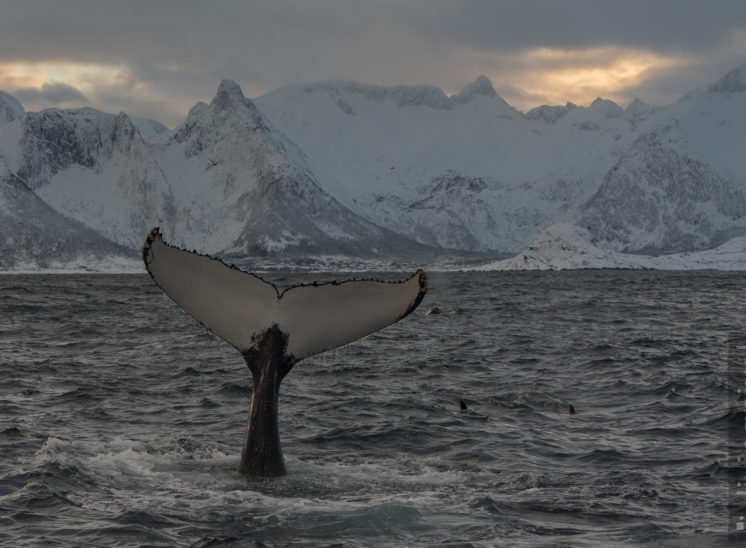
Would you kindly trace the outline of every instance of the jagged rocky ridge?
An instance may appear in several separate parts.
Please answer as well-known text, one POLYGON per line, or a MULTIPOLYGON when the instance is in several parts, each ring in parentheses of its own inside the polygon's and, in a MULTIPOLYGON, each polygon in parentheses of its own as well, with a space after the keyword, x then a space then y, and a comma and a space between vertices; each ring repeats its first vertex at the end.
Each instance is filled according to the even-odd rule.
POLYGON ((612 252, 667 253, 711 248, 746 233, 746 156, 739 152, 746 143, 746 64, 710 86, 684 95, 676 104, 656 108, 635 99, 626 109, 600 98, 588 106, 543 106, 523 114, 502 100, 484 75, 452 97, 432 86, 376 86, 339 81, 283 87, 251 102, 234 82, 223 80, 210 104, 198 103, 173 132, 156 122, 84 109, 26 113, 14 98, 0 93, 0 226, 5 255, 0 268, 13 268, 13 264, 50 264, 90 252, 105 257, 135 254, 149 228, 160 224, 167 238, 176 244, 238 259, 249 257, 294 261, 324 255, 429 261, 439 254, 510 256, 522 252, 546 228, 558 222, 583 227, 595 247, 612 252))

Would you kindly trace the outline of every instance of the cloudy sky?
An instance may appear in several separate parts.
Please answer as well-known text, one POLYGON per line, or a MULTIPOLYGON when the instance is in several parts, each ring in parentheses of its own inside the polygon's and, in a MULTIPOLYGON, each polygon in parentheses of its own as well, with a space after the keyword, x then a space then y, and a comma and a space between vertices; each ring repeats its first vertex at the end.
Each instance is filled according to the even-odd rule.
POLYGON ((19 98, 27 110, 88 105, 109 111, 154 118, 174 127, 197 100, 210 101, 222 77, 237 80, 248 97, 256 97, 285 84, 341 79, 384 85, 431 83, 453 94, 481 74, 490 78, 499 94, 515 107, 525 111, 541 104, 588 103, 599 96, 612 99, 624 106, 635 97, 656 105, 670 103, 687 91, 714 81, 746 61, 746 0, 270 0, 266 1, 208 0, 4 0, 0 5, 0 89, 19 98))

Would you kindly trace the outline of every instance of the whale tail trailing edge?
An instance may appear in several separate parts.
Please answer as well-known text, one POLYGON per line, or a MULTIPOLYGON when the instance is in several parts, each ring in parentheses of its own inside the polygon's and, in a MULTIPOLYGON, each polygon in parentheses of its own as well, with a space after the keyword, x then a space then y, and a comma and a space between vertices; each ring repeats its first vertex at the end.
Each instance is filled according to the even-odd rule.
POLYGON ((174 247, 164 242, 159 229, 155 227, 148 236, 143 249, 143 258, 148 272, 158 286, 175 302, 201 324, 245 354, 255 346, 257 338, 275 324, 287 337, 287 354, 295 361, 346 344, 394 323, 411 313, 421 301, 427 289, 425 273, 420 270, 404 282, 386 282, 363 280, 294 286, 281 293, 271 284, 254 275, 227 265, 218 259, 174 247))

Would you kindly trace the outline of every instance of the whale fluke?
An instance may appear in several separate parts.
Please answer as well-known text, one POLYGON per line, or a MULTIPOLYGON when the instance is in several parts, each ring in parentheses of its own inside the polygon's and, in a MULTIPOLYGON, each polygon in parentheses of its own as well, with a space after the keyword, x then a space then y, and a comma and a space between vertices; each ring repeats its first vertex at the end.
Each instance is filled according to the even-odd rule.
POLYGON ((240 471, 250 475, 271 476, 285 474, 277 422, 277 404, 280 382, 295 364, 304 358, 344 345, 392 324, 408 315, 419 305, 427 290, 426 275, 421 269, 404 282, 387 282, 360 280, 294 286, 280 293, 272 284, 212 257, 174 247, 164 242, 157 226, 149 234, 143 247, 143 260, 152 279, 172 300, 205 327, 228 342, 242 353, 253 376, 254 388, 240 471))

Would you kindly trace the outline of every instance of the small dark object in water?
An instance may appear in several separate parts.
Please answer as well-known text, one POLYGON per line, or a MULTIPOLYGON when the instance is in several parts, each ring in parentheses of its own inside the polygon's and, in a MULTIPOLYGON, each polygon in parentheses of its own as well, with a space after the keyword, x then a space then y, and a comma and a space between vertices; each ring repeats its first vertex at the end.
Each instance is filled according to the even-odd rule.
POLYGON ((436 315, 441 313, 439 307, 433 306, 435 307, 431 307, 426 311, 426 315, 436 315))
POLYGON ((574 406, 571 404, 569 404, 569 414, 574 415, 572 414, 576 414, 576 412, 574 406))
POLYGON ((461 400, 460 398, 460 408, 462 412, 467 411, 468 409, 467 405, 462 398, 461 400))

